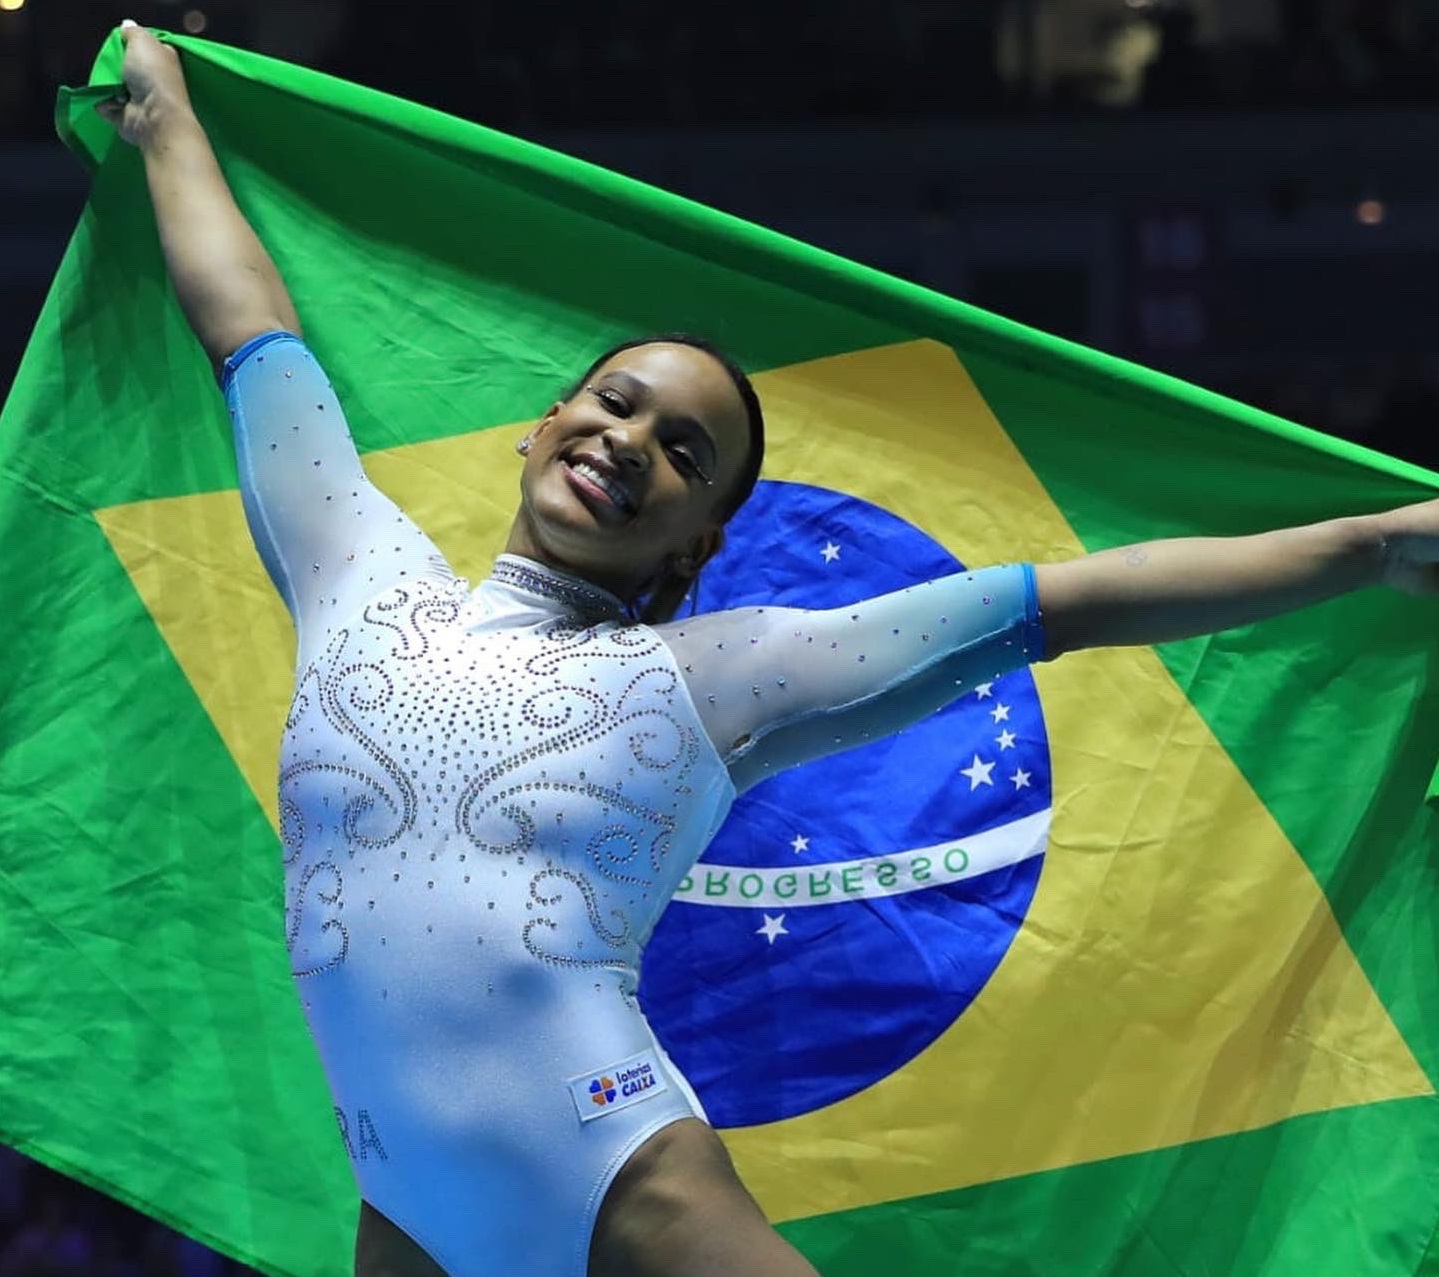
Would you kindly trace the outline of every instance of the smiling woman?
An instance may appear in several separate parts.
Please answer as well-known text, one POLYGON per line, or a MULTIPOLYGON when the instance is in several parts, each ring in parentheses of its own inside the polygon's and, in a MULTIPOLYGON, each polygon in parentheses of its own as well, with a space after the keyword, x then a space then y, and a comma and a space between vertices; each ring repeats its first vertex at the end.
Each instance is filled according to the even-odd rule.
POLYGON ((958 574, 841 609, 742 608, 652 626, 627 620, 624 589, 638 590, 673 561, 687 580, 718 544, 723 490, 744 474, 745 413, 726 372, 710 355, 675 343, 641 344, 606 362, 581 394, 553 405, 531 433, 511 546, 478 588, 454 577, 435 545, 365 479, 336 398, 313 355, 294 334, 276 330, 246 341, 223 365, 252 535, 299 629, 299 667, 279 772, 291 959, 365 1197, 360 1254, 401 1229, 449 1273, 479 1272, 480 1257, 506 1256, 505 1272, 813 1272, 769 1227, 741 1184, 688 1083, 655 1039, 635 998, 642 945, 740 792, 778 770, 900 729, 994 674, 1042 655, 1032 568, 1011 566, 958 574), (702 484, 681 457, 702 446, 685 417, 715 440, 717 485, 702 484), (617 1078, 642 1074, 654 1083, 626 1091, 617 1078), (545 1203, 547 1228, 532 1227, 535 1203, 545 1203), (608 407, 598 391, 634 397, 608 407), (718 1248, 732 1258, 706 1268, 718 1248))
POLYGON ((756 484, 764 424, 749 380, 711 346, 674 333, 606 351, 524 437, 520 503, 505 552, 478 586, 458 577, 430 537, 369 481, 330 385, 274 265, 235 205, 187 98, 177 55, 133 25, 126 28, 126 99, 103 112, 142 153, 168 270, 189 322, 221 372, 251 536, 298 629, 297 666, 279 773, 286 947, 363 1198, 356 1269, 366 1277, 398 1273, 801 1277, 816 1270, 772 1229, 738 1177, 697 1096, 655 1037, 635 996, 641 957, 661 914, 744 790, 789 767, 896 732, 1013 669, 1095 643, 1143 643, 1245 622, 1368 583, 1433 591, 1439 503, 1240 539, 1163 542, 1051 564, 961 570, 840 608, 739 607, 681 620, 666 619, 723 539, 723 525, 756 484))
POLYGON ((752 492, 764 457, 764 422, 758 399, 745 373, 711 343, 690 334, 671 333, 626 342, 602 354, 517 446, 527 460, 521 484, 522 501, 506 550, 587 576, 628 602, 633 613, 651 622, 670 618, 702 568, 723 544, 723 524, 752 492), (576 502, 591 516, 574 522, 576 502))

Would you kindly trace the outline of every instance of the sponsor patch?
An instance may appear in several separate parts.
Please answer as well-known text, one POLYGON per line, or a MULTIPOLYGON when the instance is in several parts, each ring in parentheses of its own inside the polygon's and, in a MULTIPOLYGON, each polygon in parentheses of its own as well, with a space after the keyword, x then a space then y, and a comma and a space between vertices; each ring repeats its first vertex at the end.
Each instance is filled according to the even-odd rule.
POLYGON ((586 1122, 637 1103, 667 1090, 667 1083, 653 1051, 645 1051, 619 1062, 568 1080, 568 1086, 581 1121, 586 1122))

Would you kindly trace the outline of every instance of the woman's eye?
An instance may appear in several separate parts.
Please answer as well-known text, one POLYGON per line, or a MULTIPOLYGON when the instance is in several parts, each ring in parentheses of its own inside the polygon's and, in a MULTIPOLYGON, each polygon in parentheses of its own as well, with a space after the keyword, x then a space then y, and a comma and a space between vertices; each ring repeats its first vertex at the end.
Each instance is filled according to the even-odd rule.
POLYGON ((594 393, 607 409, 621 415, 627 412, 628 406, 623 397, 613 390, 606 388, 597 388, 594 393))
POLYGON ((706 480, 707 478, 694 456, 683 448, 670 448, 670 454, 675 460, 680 470, 687 475, 706 480))

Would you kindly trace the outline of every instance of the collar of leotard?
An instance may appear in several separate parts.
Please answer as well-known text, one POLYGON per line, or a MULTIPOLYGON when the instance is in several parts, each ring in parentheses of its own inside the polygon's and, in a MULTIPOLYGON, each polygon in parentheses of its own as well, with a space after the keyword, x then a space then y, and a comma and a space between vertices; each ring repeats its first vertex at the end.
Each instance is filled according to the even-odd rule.
POLYGON ((589 620, 622 619, 625 615, 625 605, 617 596, 578 577, 518 555, 502 554, 495 561, 490 580, 559 604, 589 620))

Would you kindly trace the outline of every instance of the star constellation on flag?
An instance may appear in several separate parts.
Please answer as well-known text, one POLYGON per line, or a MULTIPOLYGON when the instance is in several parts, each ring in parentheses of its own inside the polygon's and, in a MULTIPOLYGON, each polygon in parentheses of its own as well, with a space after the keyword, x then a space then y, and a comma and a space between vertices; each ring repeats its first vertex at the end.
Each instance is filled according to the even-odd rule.
MULTIPOLYGON (((717 1127, 742 1127, 797 1116, 852 1095, 905 1065, 954 1022, 989 979, 1022 921, 1039 877, 1041 854, 967 863, 1012 824, 1047 814, 1050 798, 1047 740, 1031 676, 997 665, 972 667, 951 703, 898 735, 831 755, 772 778, 741 796, 692 873, 689 889, 659 918, 639 988, 640 1002, 717 1127), (897 1015, 893 1008, 894 972, 919 954, 942 954, 946 979, 897 1015), (783 1071, 785 1086, 759 1089, 738 1078, 718 1042, 731 1044, 783 1071), (842 1063, 816 1071, 807 1063, 821 1053, 842 1063)), ((956 556, 886 511, 838 493, 790 481, 764 481, 731 523, 726 545, 707 572, 706 609, 773 605, 832 609, 965 570, 956 556)))

